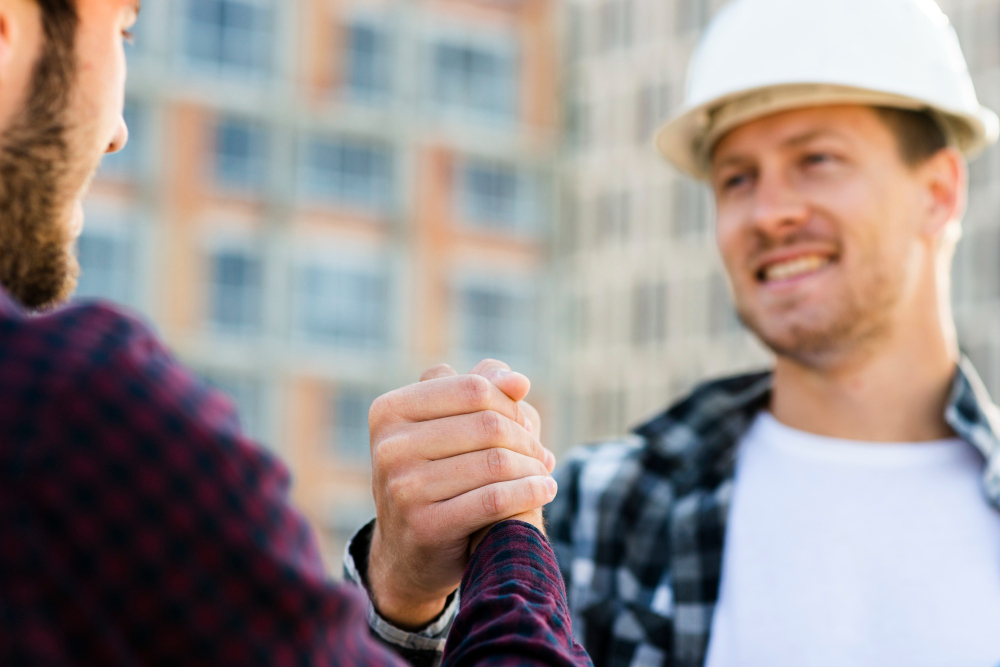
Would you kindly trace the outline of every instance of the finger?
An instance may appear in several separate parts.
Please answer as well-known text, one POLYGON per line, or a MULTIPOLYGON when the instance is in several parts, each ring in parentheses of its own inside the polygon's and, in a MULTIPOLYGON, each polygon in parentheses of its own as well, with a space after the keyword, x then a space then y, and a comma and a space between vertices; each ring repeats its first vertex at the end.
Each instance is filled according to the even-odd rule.
POLYGON ((488 485, 539 476, 544 477, 549 475, 545 465, 534 458, 520 454, 504 448, 487 449, 432 462, 426 468, 427 479, 425 502, 438 502, 454 498, 488 485))
POLYGON ((520 406, 490 381, 479 375, 462 375, 429 380, 404 387, 379 397, 371 407, 370 422, 374 433, 386 427, 405 422, 415 423, 490 410, 497 412, 523 426, 526 422, 524 412, 520 406))
POLYGON ((420 382, 447 377, 456 376, 457 372, 448 364, 438 364, 423 373, 420 378, 420 382))
POLYGON ((491 381, 514 401, 522 401, 528 395, 531 386, 529 378, 519 373, 514 373, 506 363, 488 358, 476 365, 470 373, 474 375, 480 375, 491 381))
POLYGON ((533 458, 548 467, 550 463, 554 464, 555 457, 525 428, 508 418, 494 411, 485 411, 466 415, 460 415, 422 423, 410 428, 408 437, 399 446, 406 447, 411 458, 437 461, 477 451, 483 451, 499 447, 533 458))
POLYGON ((438 504, 439 511, 444 514, 442 521, 453 521, 453 525, 469 535, 488 525, 541 507, 551 502, 557 493, 556 481, 550 477, 535 476, 512 481, 498 483, 482 487, 438 504))
POLYGON ((541 418, 539 413, 536 408, 527 402, 521 401, 521 408, 525 414, 526 422, 526 428, 538 438, 541 438, 541 418))

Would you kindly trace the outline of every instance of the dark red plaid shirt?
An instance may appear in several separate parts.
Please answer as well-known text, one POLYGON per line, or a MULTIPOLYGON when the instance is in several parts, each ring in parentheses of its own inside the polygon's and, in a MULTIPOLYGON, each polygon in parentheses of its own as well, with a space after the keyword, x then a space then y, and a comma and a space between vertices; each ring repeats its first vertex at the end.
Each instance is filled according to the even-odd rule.
MULTIPOLYGON (((62 665, 394 665, 402 661, 371 637, 357 591, 331 582, 324 572, 310 527, 288 502, 288 472, 276 459, 241 436, 230 402, 180 366, 143 324, 104 305, 78 305, 44 316, 26 316, 0 289, 0 664, 8 667, 62 665)), ((550 547, 532 527, 510 521, 494 529, 475 556, 467 574, 461 610, 446 659, 447 664, 550 665, 590 664, 582 650, 572 642, 562 582, 550 547)))

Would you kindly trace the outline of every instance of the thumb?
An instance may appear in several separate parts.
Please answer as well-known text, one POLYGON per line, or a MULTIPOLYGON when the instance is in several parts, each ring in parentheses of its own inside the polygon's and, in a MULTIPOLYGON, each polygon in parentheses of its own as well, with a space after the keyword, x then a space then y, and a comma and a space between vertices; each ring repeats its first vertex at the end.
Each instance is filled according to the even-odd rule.
POLYGON ((489 380, 515 402, 523 401, 528 394, 531 386, 529 378, 519 373, 512 372, 509 366, 503 362, 491 359, 487 359, 479 363, 469 374, 479 375, 489 380))
POLYGON ((422 382, 449 377, 458 375, 456 371, 448 364, 439 364, 425 371, 420 378, 420 382, 422 382))

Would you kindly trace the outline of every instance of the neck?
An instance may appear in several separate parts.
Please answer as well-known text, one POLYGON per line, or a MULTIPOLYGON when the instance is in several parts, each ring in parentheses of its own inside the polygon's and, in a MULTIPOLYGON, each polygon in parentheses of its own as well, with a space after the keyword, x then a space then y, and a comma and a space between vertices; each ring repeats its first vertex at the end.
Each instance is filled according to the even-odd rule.
POLYGON ((771 408, 776 418, 786 425, 808 432, 836 438, 873 442, 919 442, 953 437, 953 433, 943 417, 957 365, 958 351, 947 298, 913 309, 918 315, 898 324, 883 339, 836 362, 819 367, 780 357, 775 367, 774 391, 771 408))

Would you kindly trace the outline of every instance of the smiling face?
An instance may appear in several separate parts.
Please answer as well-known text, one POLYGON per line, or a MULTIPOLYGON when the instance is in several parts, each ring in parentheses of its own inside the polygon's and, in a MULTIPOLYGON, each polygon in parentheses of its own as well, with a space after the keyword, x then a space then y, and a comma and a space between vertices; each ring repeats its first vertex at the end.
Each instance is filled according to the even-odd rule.
POLYGON ((760 119, 737 128, 718 143, 713 155, 711 180, 717 203, 717 241, 734 289, 737 308, 743 321, 775 353, 809 366, 822 365, 890 336, 896 326, 928 303, 923 292, 935 284, 933 255, 941 226, 942 208, 927 169, 904 163, 895 135, 874 109, 860 106, 837 106, 795 110, 760 119))
POLYGON ((0 0, 0 241, 0 283, 27 308, 41 310, 65 300, 74 289, 78 268, 72 248, 83 226, 82 200, 103 155, 123 148, 128 134, 122 118, 126 62, 121 41, 139 13, 137 0, 52 0, 44 10, 36 0, 0 0))

